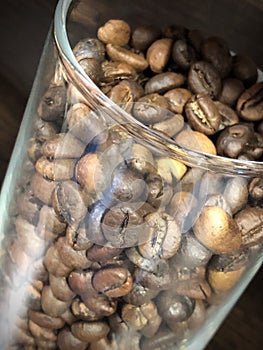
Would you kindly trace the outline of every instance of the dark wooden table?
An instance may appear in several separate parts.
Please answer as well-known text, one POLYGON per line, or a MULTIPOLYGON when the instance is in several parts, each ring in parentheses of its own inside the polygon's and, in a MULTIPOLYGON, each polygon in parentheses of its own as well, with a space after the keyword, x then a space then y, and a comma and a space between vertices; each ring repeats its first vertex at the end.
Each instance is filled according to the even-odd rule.
MULTIPOLYGON (((0 18, 0 184, 5 173, 19 126, 27 98, 30 90, 46 35, 48 30, 55 6, 56 0, 7 0, 1 5, 0 18)), ((206 348, 206 350, 262 350, 263 316, 262 282, 263 272, 262 269, 254 279, 206 348)), ((263 8, 263 1, 249 0, 248 3, 263 8)), ((260 39, 262 44, 262 35, 260 39)), ((261 55, 261 64, 263 64, 261 55)))

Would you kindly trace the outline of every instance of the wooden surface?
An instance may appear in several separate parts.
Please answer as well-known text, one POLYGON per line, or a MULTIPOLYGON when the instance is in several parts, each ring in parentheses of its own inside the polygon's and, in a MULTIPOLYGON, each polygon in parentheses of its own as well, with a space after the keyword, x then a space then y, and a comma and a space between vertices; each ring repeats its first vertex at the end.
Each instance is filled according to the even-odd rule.
MULTIPOLYGON (((8 0, 1 4, 0 19, 0 138, 0 184, 5 173, 25 105, 35 73, 45 38, 53 13, 56 0, 8 0)), ((248 288, 224 322, 215 336, 205 350, 262 350, 263 316, 262 281, 263 273, 261 269, 248 288)), ((247 2, 263 8, 263 1, 250 0, 247 2)))

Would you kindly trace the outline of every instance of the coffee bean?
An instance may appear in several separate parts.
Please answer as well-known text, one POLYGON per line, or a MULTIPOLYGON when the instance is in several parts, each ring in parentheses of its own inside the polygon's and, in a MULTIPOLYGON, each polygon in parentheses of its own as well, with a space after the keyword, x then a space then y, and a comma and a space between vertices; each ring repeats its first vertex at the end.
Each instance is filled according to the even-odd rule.
POLYGON ((35 137, 38 142, 44 142, 52 137, 54 137, 59 131, 59 125, 54 122, 49 122, 45 121, 40 118, 39 118, 34 122, 35 137))
POLYGON ((156 297, 158 295, 158 291, 154 290, 155 289, 150 289, 139 284, 134 284, 132 289, 128 294, 124 296, 124 299, 126 303, 139 306, 140 305, 142 305, 148 302, 152 299, 156 297))
POLYGON ((208 94, 213 99, 217 98, 221 91, 221 79, 217 71, 210 62, 202 61, 198 61, 191 65, 188 76, 188 84, 190 89, 196 94, 208 94))
POLYGON ((35 173, 32 178, 31 181, 31 187, 32 191, 36 198, 40 200, 42 202, 48 205, 52 205, 52 194, 55 188, 57 182, 46 179, 38 173, 35 173))
POLYGON ((87 347, 87 342, 84 342, 75 337, 72 333, 68 328, 65 328, 58 333, 57 343, 60 350, 85 350, 87 347))
POLYGON ((42 143, 38 140, 35 138, 30 138, 28 143, 27 152, 30 160, 34 163, 41 157, 41 149, 42 143))
POLYGON ((119 297, 128 294, 132 288, 133 280, 128 270, 120 267, 116 267, 112 266, 113 267, 107 267, 102 269, 95 273, 92 282, 95 289, 99 292, 103 293, 109 297, 119 297))
POLYGON ((67 301, 72 300, 72 299, 75 295, 68 285, 67 278, 65 277, 51 275, 50 273, 49 278, 50 287, 54 296, 59 300, 67 302, 67 301))
POLYGON ((111 44, 123 46, 127 44, 129 40, 130 36, 130 27, 128 23, 122 20, 112 19, 107 22, 103 26, 98 29, 97 35, 100 40, 105 43, 111 43, 111 44))
POLYGON ((72 271, 69 276, 68 278, 68 282, 70 287, 74 293, 79 295, 84 299, 88 294, 88 296, 93 295, 97 295, 97 291, 93 288, 92 283, 93 272, 88 270, 86 271, 72 271))
POLYGON ((95 38, 85 38, 87 39, 80 40, 75 46, 73 50, 73 52, 78 61, 80 61, 87 58, 92 58, 97 60, 101 62, 104 60, 105 54, 105 48, 102 42, 99 40, 95 38))
POLYGON ((221 121, 221 117, 216 105, 207 95, 195 95, 188 101, 185 108, 185 112, 188 119, 189 123, 193 128, 193 129, 201 132, 207 135, 212 135, 219 130, 219 128, 221 121))
POLYGON ((258 74, 256 65, 252 58, 246 55, 240 54, 233 56, 233 72, 234 76, 242 81, 246 87, 248 87, 252 85, 256 82, 258 74))
POLYGON ((224 197, 229 205, 232 213, 233 214, 237 213, 240 210, 245 207, 248 199, 248 197, 247 180, 244 178, 234 177, 236 178, 230 178, 227 182, 226 186, 223 193, 224 197))
POLYGON ((162 178, 165 181, 169 184, 172 184, 174 179, 176 180, 180 180, 183 176, 185 173, 187 169, 185 165, 181 162, 171 158, 162 157, 157 160, 157 169, 159 174, 162 178))
POLYGON ((46 179, 54 181, 68 180, 72 178, 74 174, 75 160, 71 159, 60 159, 50 160, 45 157, 41 157, 37 162, 36 165, 36 169, 39 173, 41 175, 46 179))
POLYGON ((197 60, 197 55, 193 46, 192 46, 185 40, 181 39, 176 41, 175 42, 172 49, 172 57, 175 63, 181 68, 185 70, 189 69, 192 64, 197 60))
POLYGON ((171 284, 171 277, 169 271, 169 267, 168 263, 164 260, 159 260, 161 261, 161 263, 157 265, 154 272, 146 271, 148 270, 139 269, 135 270, 135 280, 143 286, 147 288, 152 289, 157 291, 169 289, 169 288, 171 284))
POLYGON ((148 94, 156 93, 160 93, 160 94, 172 89, 176 88, 184 84, 184 76, 181 74, 173 72, 164 72, 166 73, 161 73, 157 74, 153 77, 148 80, 145 86, 145 93, 148 94))
POLYGON ((155 174, 151 173, 147 176, 146 180, 148 193, 147 202, 152 206, 155 208, 161 208, 167 206, 167 205, 170 201, 172 197, 173 193, 172 187, 167 184, 165 184, 163 179, 162 178, 159 174, 155 174))
POLYGON ((184 123, 184 119, 182 115, 180 114, 176 114, 175 116, 160 122, 156 123, 152 125, 152 128, 159 131, 160 132, 164 133, 166 136, 173 137, 181 130, 182 130, 184 123))
POLYGON ((83 297, 83 300, 85 304, 89 309, 95 313, 98 318, 108 317, 116 312, 117 306, 117 301, 109 298, 106 295, 102 294, 98 294, 96 295, 87 295, 83 297))
POLYGON ((37 311, 29 310, 28 314, 30 319, 31 320, 36 324, 40 326, 45 328, 52 329, 57 330, 55 329, 60 329, 64 326, 65 322, 65 321, 60 318, 52 317, 42 312, 37 311))
POLYGON ((219 96, 219 101, 225 104, 232 106, 234 105, 242 93, 245 89, 244 85, 241 80, 234 78, 228 78, 222 81, 222 88, 221 92, 219 96))
POLYGON ((261 203, 263 198, 263 179, 261 178, 255 178, 250 182, 249 187, 249 195, 255 202, 256 203, 261 203))
POLYGON ((109 329, 108 325, 104 322, 100 321, 91 322, 87 322, 77 321, 79 322, 76 322, 71 326, 71 330, 73 335, 80 340, 84 342, 92 342, 104 337, 108 334, 109 330, 109 329))
POLYGON ((84 302, 77 298, 75 299, 74 299, 71 305, 71 310, 73 314, 78 320, 89 321, 96 321, 101 319, 103 317, 101 317, 87 307, 84 302))
POLYGON ((65 86, 53 86, 48 89, 45 93, 40 103, 37 111, 39 116, 45 121, 55 121, 63 116, 64 110, 65 112, 66 96, 66 91, 65 86))
POLYGON ((117 257, 121 254, 122 250, 121 248, 117 248, 105 246, 99 246, 101 245, 94 244, 87 252, 87 256, 89 260, 96 262, 106 262, 111 259, 117 257))
POLYGON ((201 51, 203 58, 214 66, 219 73, 222 78, 226 77, 230 73, 232 66, 232 58, 226 43, 222 38, 216 37, 211 37, 206 39, 202 42, 201 51))
POLYGON ((106 46, 106 50, 109 57, 114 61, 123 62, 127 63, 131 66, 137 71, 141 71, 145 70, 148 66, 148 62, 147 61, 143 56, 130 51, 130 50, 121 47, 116 45, 108 44, 106 46))
POLYGON ((175 138, 179 145, 183 147, 184 146, 188 148, 189 149, 200 151, 207 153, 216 155, 216 149, 212 141, 205 135, 200 132, 196 131, 192 131, 188 129, 186 129, 179 132, 179 133, 175 138))
POLYGON ((237 104, 237 110, 241 118, 247 121, 259 121, 263 119, 263 82, 259 83, 257 83, 251 86, 249 89, 245 90, 239 98, 237 104))
POLYGON ((19 243, 17 239, 15 239, 11 245, 7 248, 11 261, 16 265, 19 270, 19 273, 24 276, 27 276, 28 271, 30 266, 32 263, 32 257, 26 254, 19 243))
POLYGON ((217 206, 224 210, 225 211, 230 215, 232 215, 232 211, 230 206, 228 202, 227 202, 225 197, 222 195, 212 194, 214 195, 209 196, 205 202, 205 206, 217 206))
POLYGON ((188 100, 191 98, 192 94, 189 90, 182 88, 175 88, 177 89, 173 89, 165 93, 164 96, 165 97, 168 99, 169 107, 170 110, 175 113, 179 113, 179 114, 183 113, 184 107, 188 100))
POLYGON ((156 40, 160 37, 161 33, 160 29, 156 27, 149 25, 148 26, 144 26, 136 27, 133 32, 132 34, 131 41, 132 47, 136 50, 144 51, 156 40))
POLYGON ((29 320, 29 329, 32 334, 35 338, 47 341, 54 342, 56 341, 56 336, 53 330, 48 328, 41 327, 35 323, 31 320, 29 320))
POLYGON ((137 77, 137 73, 135 69, 132 66, 125 62, 119 62, 105 61, 102 63, 103 79, 101 83, 103 86, 102 82, 108 83, 112 84, 113 83, 121 81, 119 80, 124 80, 128 79, 135 80, 137 77))
POLYGON ((172 45, 172 39, 168 38, 164 38, 154 41, 150 46, 147 51, 146 57, 150 67, 153 72, 158 73, 162 72, 166 65, 169 59, 171 51, 172 45))
POLYGON ((55 276, 61 277, 65 277, 69 275, 69 274, 72 270, 71 268, 67 266, 63 263, 59 254, 56 246, 52 245, 47 251, 47 252, 44 259, 44 264, 49 273, 53 274, 55 276))
POLYGON ((196 236, 200 242, 213 252, 217 254, 225 254, 233 252, 239 249, 242 243, 241 232, 235 220, 226 212, 222 209, 218 207, 204 207, 200 215, 197 219, 193 227, 196 236))
POLYGON ((48 315, 52 317, 59 317, 66 311, 70 304, 70 301, 66 301, 68 302, 58 300, 53 294, 50 286, 45 286, 43 289, 42 293, 41 302, 41 306, 44 312, 48 315))
POLYGON ((48 231, 52 232, 56 235, 60 235, 64 234, 66 228, 66 224, 60 220, 53 209, 53 208, 44 205, 41 209, 39 213, 39 219, 37 227, 37 231, 40 236, 41 237, 45 237, 45 232, 48 231))
POLYGON ((239 118, 236 112, 231 108, 227 105, 222 103, 223 102, 215 101, 215 104, 217 108, 220 115, 221 125, 220 124, 220 129, 236 124, 239 122, 239 118))
POLYGON ((19 195, 17 202, 17 206, 19 214, 26 219, 29 223, 34 224, 36 224, 38 219, 39 213, 40 207, 41 209, 41 204, 39 200, 34 196, 33 191, 29 188, 19 195))
POLYGON ((262 242, 263 238, 263 223, 262 219, 263 215, 263 209, 259 207, 248 207, 239 212, 235 217, 235 220, 241 232, 242 240, 242 247, 249 247, 257 244, 262 242))
POLYGON ((136 118, 140 121, 146 124, 153 124, 161 121, 167 119, 169 115, 167 110, 168 108, 168 101, 162 96, 156 93, 153 93, 140 98, 133 108, 133 113, 135 117, 136 118))

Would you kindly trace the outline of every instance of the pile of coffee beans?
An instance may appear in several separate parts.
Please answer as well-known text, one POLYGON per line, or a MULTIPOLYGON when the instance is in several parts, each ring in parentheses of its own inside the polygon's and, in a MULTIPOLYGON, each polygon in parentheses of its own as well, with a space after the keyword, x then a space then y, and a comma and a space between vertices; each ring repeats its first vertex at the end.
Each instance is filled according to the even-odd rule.
MULTIPOLYGON (((207 319, 207 310, 223 301, 228 291, 234 287, 261 248, 263 239, 263 177, 246 178, 197 168, 167 155, 130 136, 124 124, 118 124, 111 119, 104 107, 99 106, 95 111, 68 78, 59 61, 54 76, 39 103, 32 137, 28 145, 28 158, 24 161, 17 187, 15 200, 10 210, 10 223, 6 230, 1 252, 0 297, 1 314, 0 327, 0 349, 41 349, 82 350, 123 349, 128 350, 167 349, 189 338, 207 319)), ((263 82, 257 82, 258 76, 257 66, 249 56, 231 53, 225 41, 217 37, 206 37, 198 30, 189 30, 181 26, 170 26, 163 31, 153 26, 142 26, 131 30, 130 25, 122 20, 111 19, 97 30, 97 38, 86 38, 78 42, 73 51, 82 68, 110 99, 129 113, 140 123, 188 148, 235 159, 263 161, 263 82)))

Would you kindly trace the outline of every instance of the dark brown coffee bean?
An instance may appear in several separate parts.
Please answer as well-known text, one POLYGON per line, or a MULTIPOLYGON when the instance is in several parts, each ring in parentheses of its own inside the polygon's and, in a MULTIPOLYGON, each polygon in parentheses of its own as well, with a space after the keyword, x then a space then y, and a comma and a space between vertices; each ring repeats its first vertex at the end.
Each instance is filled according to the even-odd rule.
POLYGON ((242 247, 246 248, 260 243, 263 241, 263 208, 257 207, 251 208, 253 207, 249 207, 242 210, 235 216, 235 220, 241 232, 242 240, 242 247))
POLYGON ((157 265, 154 272, 150 272, 142 269, 139 269, 135 270, 135 278, 136 282, 147 288, 152 289, 157 291, 164 290, 170 288, 171 280, 168 263, 164 260, 159 260, 162 262, 161 263, 157 265))
POLYGON ((72 334, 77 338, 84 342, 91 342, 96 341, 106 336, 110 330, 108 325, 104 322, 99 321, 91 322, 85 322, 79 321, 74 323, 71 327, 72 334))
POLYGON ((164 184, 164 182, 162 178, 159 174, 154 174, 150 173, 147 177, 146 182, 147 180, 147 187, 148 193, 147 202, 149 202, 154 208, 158 208, 165 207, 170 201, 172 197, 173 193, 172 187, 166 184, 164 184))
POLYGON ((45 157, 50 158, 58 159, 59 158, 76 158, 80 157, 83 152, 85 148, 85 145, 73 136, 72 134, 68 133, 60 133, 46 141, 42 146, 41 148, 41 152, 45 157))
POLYGON ((170 292, 162 292, 159 299, 157 303, 158 309, 161 315, 165 320, 165 321, 180 322, 187 320, 193 312, 194 308, 194 301, 189 298, 185 296, 179 295, 175 295, 170 292))
POLYGON ((51 287, 46 285, 43 289, 42 293, 41 302, 41 306, 44 312, 48 315, 52 317, 59 317, 66 311, 70 304, 70 301, 65 302, 57 299, 52 292, 51 287))
POLYGON ((132 97, 133 101, 137 101, 138 99, 144 95, 144 90, 142 86, 137 82, 132 80, 123 80, 118 84, 122 86, 123 85, 127 87, 128 87, 132 97))
POLYGON ((103 293, 109 297, 119 297, 128 294, 132 288, 133 281, 132 277, 127 269, 119 267, 107 267, 100 270, 94 274, 92 282, 95 289, 99 292, 103 293))
POLYGON ((48 205, 52 205, 52 194, 56 186, 56 182, 46 179, 38 173, 35 173, 32 178, 31 181, 31 188, 34 195, 34 196, 42 202, 48 205))
POLYGON ((142 305, 141 306, 141 310, 142 314, 146 317, 147 321, 147 323, 140 332, 146 337, 149 338, 153 336, 158 330, 160 326, 162 320, 158 313, 158 311, 154 303, 153 302, 149 302, 142 305))
POLYGON ((150 213, 153 209, 149 204, 145 203, 137 202, 139 203, 125 203, 119 204, 109 209, 104 215, 101 227, 104 235, 109 244, 115 247, 123 248, 124 247, 130 247, 136 245, 140 242, 146 242, 149 236, 149 227, 145 223, 144 219, 146 215, 150 213))
POLYGON ((258 73, 257 70, 257 66, 251 57, 242 54, 238 54, 233 57, 233 73, 236 78, 241 80, 244 84, 247 88, 248 87, 254 84, 257 80, 258 73))
POLYGON ((73 159, 60 159, 50 160, 45 157, 41 157, 37 162, 36 165, 36 169, 39 173, 41 175, 46 179, 54 181, 57 181, 68 180, 72 178, 74 174, 75 160, 73 159))
POLYGON ((168 110, 168 102, 165 97, 162 96, 156 93, 153 93, 140 98, 137 103, 134 104, 133 111, 133 115, 140 121, 148 125, 156 123, 166 119, 169 117, 168 110))
POLYGON ((111 43, 115 45, 118 45, 123 46, 127 44, 130 38, 130 27, 128 23, 122 20, 114 19, 110 19, 112 20, 107 21, 103 26, 99 28, 97 33, 98 39, 105 43, 111 43))
POLYGON ((37 227, 37 231, 40 236, 41 237, 45 237, 45 231, 49 231, 55 234, 56 235, 60 235, 64 234, 66 228, 66 224, 65 223, 60 221, 53 208, 44 205, 41 209, 39 213, 39 219, 37 227))
POLYGON ((229 178, 226 184, 226 186, 224 190, 223 195, 230 207, 232 214, 236 213, 246 206, 248 198, 247 180, 245 178, 239 177, 229 178))
POLYGON ((197 60, 197 55, 194 48, 185 40, 181 39, 176 41, 175 42, 172 49, 172 57, 175 63, 181 68, 185 70, 189 69, 192 64, 197 60))
POLYGON ((147 61, 142 55, 138 54, 135 53, 125 48, 120 47, 120 46, 109 44, 106 45, 106 50, 109 57, 114 61, 123 62, 127 63, 131 66, 137 71, 141 71, 145 70, 148 66, 148 62, 147 61))
POLYGON ((55 136, 59 131, 60 130, 59 125, 54 122, 49 122, 45 121, 40 118, 39 118, 35 121, 34 126, 35 136, 36 140, 40 142, 44 142, 51 138, 55 136))
POLYGON ((28 143, 27 152, 28 155, 30 160, 34 163, 41 157, 41 149, 42 143, 38 140, 35 138, 30 138, 28 143))
POLYGON ((145 93, 148 94, 156 93, 160 93, 160 94, 172 89, 176 88, 184 84, 184 77, 182 74, 173 72, 164 72, 166 73, 161 73, 157 74, 148 80, 145 86, 145 93))
POLYGON ((191 98, 192 94, 189 90, 182 88, 177 88, 169 91, 164 94, 164 97, 168 99, 169 108, 172 112, 182 114, 184 109, 184 107, 188 100, 191 98))
POLYGON ((251 140, 249 144, 246 145, 244 150, 246 155, 252 159, 253 160, 258 160, 262 158, 263 152, 263 135, 260 134, 256 132, 255 131, 253 139, 251 140))
POLYGON ((150 289, 141 285, 142 284, 134 284, 132 289, 128 294, 124 296, 124 299, 126 303, 136 305, 138 306, 146 303, 157 296, 159 292, 153 289, 150 289))
POLYGON ((78 61, 80 61, 87 58, 92 58, 97 60, 101 63, 104 59, 105 55, 105 47, 103 43, 99 40, 95 38, 85 38, 78 42, 75 46, 73 50, 73 52, 78 61))
POLYGON ((159 28, 149 25, 148 26, 144 26, 136 27, 133 32, 132 35, 131 40, 131 44, 132 46, 135 50, 144 51, 156 40, 161 36, 161 32, 159 28))
POLYGON ((187 36, 188 30, 188 29, 181 25, 170 25, 164 29, 164 35, 165 37, 173 39, 175 41, 182 39, 183 39, 187 36))
POLYGON ((141 330, 143 327, 147 325, 147 319, 142 312, 140 307, 138 306, 133 305, 129 304, 124 304, 121 313, 122 320, 129 326, 127 327, 135 331, 141 330))
POLYGON ((172 39, 168 38, 163 38, 153 42, 147 51, 147 60, 149 63, 150 67, 153 72, 158 73, 162 72, 166 65, 169 59, 171 51, 172 45, 172 39))
POLYGON ((221 118, 218 110, 215 104, 209 96, 205 95, 194 95, 187 103, 185 109, 186 115, 190 124, 194 129, 203 133, 207 135, 211 135, 218 131, 221 122, 221 118))
POLYGON ((63 114, 65 110, 66 100, 66 90, 65 86, 53 86, 48 89, 45 93, 39 105, 38 110, 38 114, 43 120, 48 121, 55 121, 59 119, 63 114))
POLYGON ((241 232, 235 220, 226 212, 222 209, 218 207, 204 207, 200 215, 197 219, 193 227, 196 236, 198 240, 214 253, 219 254, 224 254, 231 253, 239 249, 241 245, 242 241, 241 236, 241 232))
POLYGON ((88 343, 86 342, 84 342, 75 337, 69 329, 65 328, 58 333, 57 343, 60 350, 85 350, 87 347, 88 343))
POLYGON ((244 85, 241 80, 233 78, 228 78, 222 81, 222 89, 218 99, 221 102, 228 105, 233 106, 236 102, 242 93, 245 89, 244 85))
POLYGON ((117 306, 117 300, 113 300, 107 297, 106 295, 102 294, 99 294, 95 295, 86 295, 83 299, 83 300, 85 304, 89 309, 95 313, 98 318, 108 317, 116 312, 117 306))
POLYGON ((216 37, 211 37, 206 39, 202 42, 201 51, 203 58, 214 66, 219 73, 222 78, 226 77, 229 73, 231 71, 232 65, 232 58, 226 43, 222 38, 216 37))
POLYGON ((73 314, 78 320, 89 321, 96 321, 101 319, 103 317, 99 315, 98 315, 92 310, 89 309, 85 303, 78 298, 77 298, 75 299, 74 299, 70 307, 73 314))
POLYGON ((44 264, 49 273, 59 277, 64 277, 68 276, 72 269, 64 264, 61 259, 56 246, 52 245, 47 251, 47 252, 44 259, 44 264))
POLYGON ((168 270, 168 268, 166 260, 158 258, 152 259, 151 260, 143 257, 137 249, 138 248, 133 247, 128 249, 127 250, 126 248, 125 253, 131 262, 138 267, 144 270, 149 272, 158 273, 158 271, 167 270, 168 270))
POLYGON ((70 226, 67 227, 66 234, 68 244, 75 250, 86 250, 90 248, 93 244, 93 242, 91 242, 87 236, 87 231, 84 224, 82 224, 76 229, 74 229, 70 226))
POLYGON ((191 65, 189 72, 188 78, 188 82, 190 89, 196 94, 209 94, 210 97, 214 99, 218 97, 221 90, 221 79, 217 71, 211 63, 203 61, 198 61, 191 65))
POLYGON ((91 264, 91 262, 87 259, 86 255, 86 251, 81 250, 74 250, 68 243, 65 237, 60 237, 57 241, 55 245, 62 262, 67 266, 72 269, 81 269, 88 268, 91 264))
POLYGON ((182 130, 184 123, 184 119, 182 115, 180 114, 176 114, 175 116, 160 122, 153 124, 152 127, 153 129, 157 130, 162 133, 169 137, 173 137, 174 136, 181 130, 182 130))
POLYGON ((248 89, 244 91, 242 95, 239 98, 237 104, 237 110, 241 118, 248 121, 259 121, 263 119, 263 82, 261 82, 253 85, 248 89))
POLYGON ((200 53, 201 49, 201 45, 203 41, 203 36, 201 31, 197 29, 192 29, 194 30, 189 30, 187 34, 187 38, 190 43, 195 49, 198 52, 196 53, 200 53))
POLYGON ((102 80, 103 74, 102 68, 100 62, 93 58, 86 58, 79 61, 79 63, 84 71, 95 84, 100 84, 98 83, 102 80))
POLYGON ((29 315, 29 319, 33 321, 33 322, 41 327, 52 329, 57 330, 55 329, 60 329, 64 326, 65 322, 64 320, 59 317, 52 317, 42 312, 38 311, 29 310, 28 315, 29 315))
POLYGON ((237 283, 245 269, 247 265, 248 261, 248 257, 246 253, 239 253, 227 255, 215 255, 212 259, 209 265, 208 272, 208 280, 212 288, 217 292, 223 292, 227 291, 233 287, 237 283))
POLYGON ((121 80, 125 80, 129 79, 134 80, 137 78, 137 73, 135 69, 130 65, 128 63, 122 62, 117 62, 105 61, 102 63, 103 77, 103 82, 111 84, 115 82, 119 82, 121 80))
POLYGON ((118 84, 111 89, 108 95, 109 98, 115 103, 119 105, 125 110, 129 112, 130 111, 132 106, 132 102, 134 102, 133 97, 133 95, 131 89, 128 85, 118 84))
POLYGON ((87 294, 89 296, 92 295, 97 295, 97 291, 93 288, 92 283, 93 272, 91 271, 72 271, 69 276, 68 278, 68 282, 70 287, 74 293, 79 295, 84 298, 87 294))
POLYGON ((214 102, 217 108, 220 115, 221 124, 220 125, 220 129, 236 124, 239 122, 239 118, 237 114, 232 108, 227 105, 222 103, 223 102, 216 101, 214 102))
POLYGON ((239 123, 226 128, 220 133, 220 134, 216 142, 217 152, 219 155, 226 156, 232 158, 236 158, 245 151, 246 147, 250 142, 253 138, 253 129, 251 125, 239 123))
POLYGON ((250 182, 249 187, 249 195, 253 200, 256 203, 262 203, 263 197, 263 179, 258 177, 259 178, 255 178, 250 182))
POLYGON ((111 259, 117 257, 121 254, 122 250, 121 248, 117 248, 105 246, 99 246, 101 245, 94 244, 87 252, 87 256, 89 260, 96 262, 106 262, 111 259))

